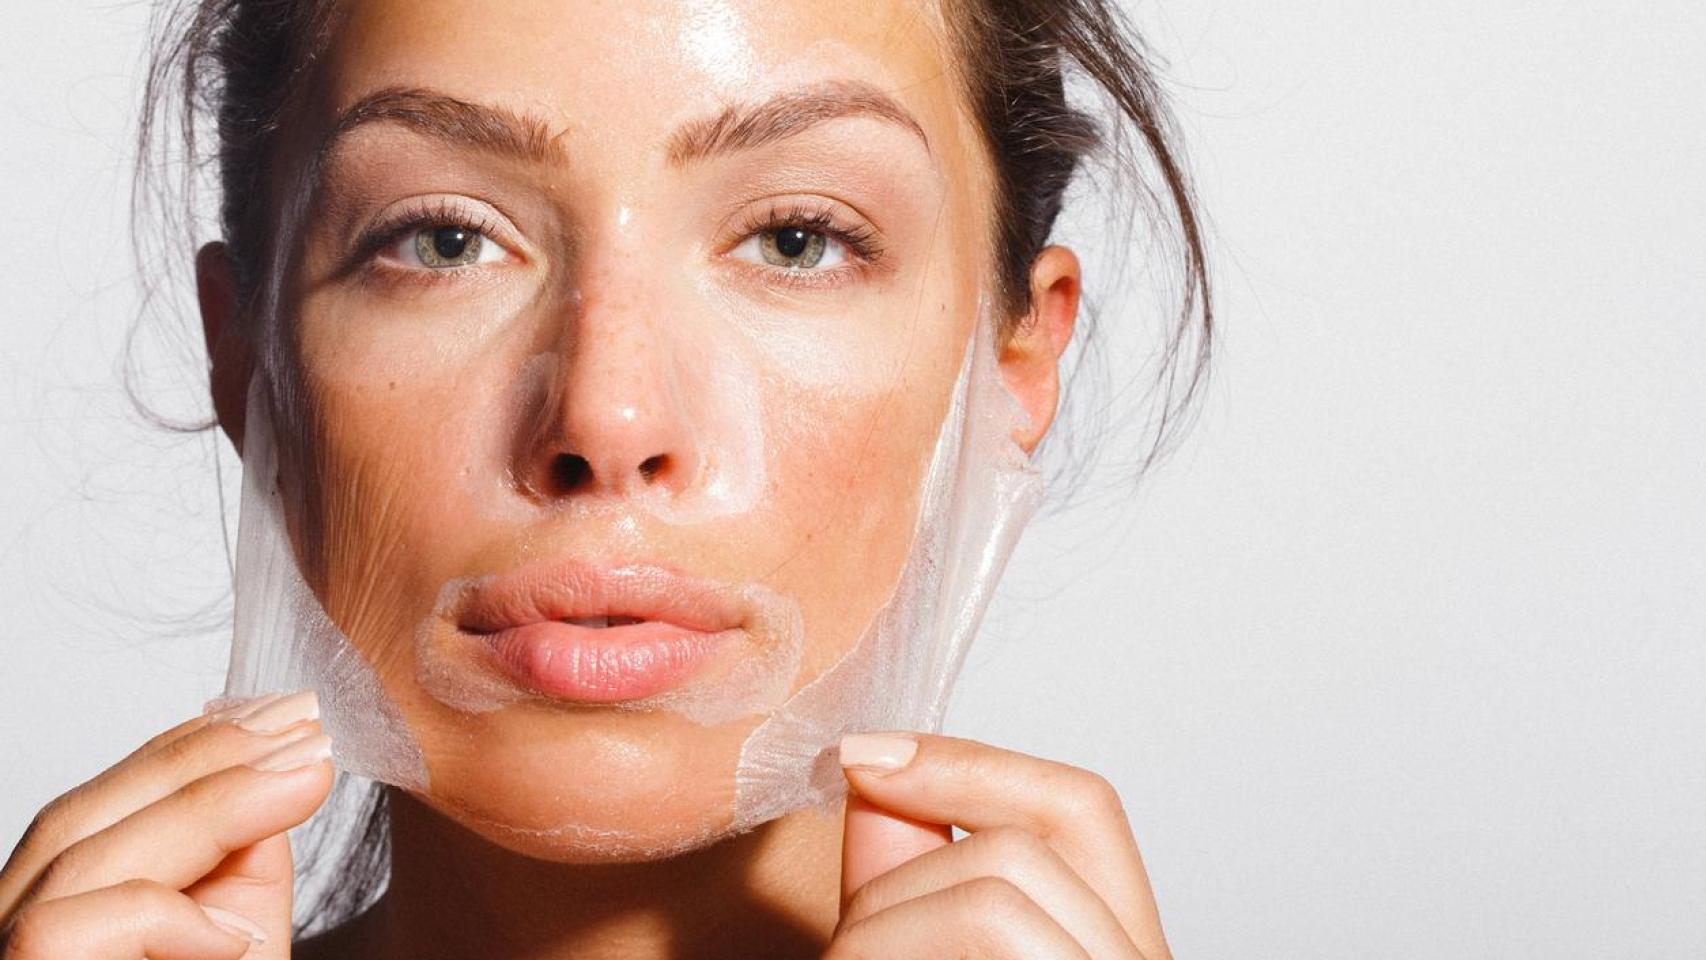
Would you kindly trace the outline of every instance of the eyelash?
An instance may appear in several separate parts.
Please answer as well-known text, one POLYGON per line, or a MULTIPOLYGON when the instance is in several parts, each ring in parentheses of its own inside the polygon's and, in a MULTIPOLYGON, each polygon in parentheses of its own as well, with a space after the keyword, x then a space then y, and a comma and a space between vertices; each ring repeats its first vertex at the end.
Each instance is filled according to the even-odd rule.
MULTIPOLYGON (((354 260, 356 264, 374 266, 377 255, 388 247, 424 229, 449 226, 478 233, 487 241, 503 244, 498 238, 504 231, 491 219, 480 216, 470 216, 469 211, 445 199, 438 199, 430 203, 407 209, 371 228, 363 234, 357 244, 354 260)), ((401 272, 409 274, 409 279, 421 282, 439 282, 455 279, 454 275, 467 272, 462 267, 431 270, 402 268, 401 272)))
MULTIPOLYGON (((743 264, 761 271, 779 283, 804 287, 830 286, 846 280, 846 274, 884 265, 887 253, 875 230, 864 225, 840 226, 831 206, 800 201, 771 204, 767 209, 744 218, 739 228, 738 242, 762 233, 794 228, 819 233, 842 244, 852 257, 847 265, 822 271, 800 270, 755 264, 743 264)), ((466 209, 441 198, 430 203, 406 210, 366 231, 358 242, 354 263, 373 268, 378 253, 425 228, 448 226, 479 233, 486 241, 503 243, 497 236, 504 231, 490 218, 469 215, 466 209)), ((433 283, 452 281, 469 272, 465 267, 438 269, 401 268, 393 271, 414 282, 433 283)))
POLYGON ((843 226, 839 224, 830 205, 803 201, 789 201, 784 204, 774 202, 764 211, 747 217, 738 229, 738 243, 758 234, 792 228, 802 229, 821 234, 842 244, 852 257, 847 266, 822 271, 802 270, 747 264, 774 276, 780 283, 811 287, 832 285, 844 281, 848 272, 865 270, 885 264, 886 252, 875 230, 863 225, 843 226))

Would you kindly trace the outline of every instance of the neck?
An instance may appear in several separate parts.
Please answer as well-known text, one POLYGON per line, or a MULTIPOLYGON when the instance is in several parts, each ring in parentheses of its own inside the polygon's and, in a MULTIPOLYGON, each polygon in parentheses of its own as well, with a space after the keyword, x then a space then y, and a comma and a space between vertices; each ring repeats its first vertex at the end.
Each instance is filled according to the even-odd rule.
POLYGON ((598 960, 716 960, 727 957, 816 957, 827 942, 838 913, 841 811, 800 810, 748 833, 693 852, 658 861, 627 864, 564 865, 528 858, 492 844, 397 790, 390 797, 392 868, 389 890, 378 905, 339 937, 344 948, 327 950, 324 955, 417 960, 450 960, 463 957, 598 960))

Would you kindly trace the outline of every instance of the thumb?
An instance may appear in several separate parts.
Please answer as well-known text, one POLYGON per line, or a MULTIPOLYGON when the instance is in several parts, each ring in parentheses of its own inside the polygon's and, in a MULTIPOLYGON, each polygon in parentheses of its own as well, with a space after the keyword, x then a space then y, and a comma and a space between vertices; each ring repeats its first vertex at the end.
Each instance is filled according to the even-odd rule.
POLYGON ((203 906, 223 911, 256 927, 263 940, 255 943, 244 956, 244 960, 283 960, 290 956, 292 935, 293 859, 287 836, 281 832, 231 854, 219 867, 184 892, 203 906))
MULTIPOLYGON (((952 839, 952 826, 918 820, 880 808, 855 792, 850 791, 845 809, 841 878, 841 902, 844 907, 854 893, 872 879, 920 855, 949 844, 952 839)), ((915 741, 872 735, 850 735, 842 740, 841 756, 843 767, 863 765, 867 754, 889 750, 908 750, 917 748, 915 741)))

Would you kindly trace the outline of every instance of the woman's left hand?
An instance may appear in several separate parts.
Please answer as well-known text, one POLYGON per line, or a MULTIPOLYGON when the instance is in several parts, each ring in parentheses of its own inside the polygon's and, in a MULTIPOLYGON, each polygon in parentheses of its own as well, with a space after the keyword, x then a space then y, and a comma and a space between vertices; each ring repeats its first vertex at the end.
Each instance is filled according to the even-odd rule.
POLYGON ((825 959, 935 960, 942 957, 1012 958, 1016 960, 1167 960, 1170 956, 1142 859, 1119 798, 1105 779, 1089 771, 962 739, 922 734, 860 734, 843 739, 840 758, 854 793, 848 797, 842 863, 842 913, 825 959), (966 838, 951 843, 951 824, 968 832, 966 838))

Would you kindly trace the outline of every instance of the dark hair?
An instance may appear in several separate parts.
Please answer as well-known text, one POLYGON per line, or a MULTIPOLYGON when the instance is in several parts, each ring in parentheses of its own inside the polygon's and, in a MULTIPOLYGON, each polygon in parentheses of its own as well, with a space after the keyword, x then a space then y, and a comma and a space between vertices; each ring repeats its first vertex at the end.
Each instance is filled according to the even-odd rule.
MULTIPOLYGON (((1112 0, 941 0, 964 65, 958 80, 991 156, 996 183, 991 228, 996 246, 996 287, 1011 321, 1029 308, 1029 266, 1051 237, 1076 171, 1093 154, 1105 160, 1130 199, 1144 207, 1156 237, 1168 242, 1177 264, 1171 286, 1179 301, 1156 356, 1150 413, 1139 474, 1172 446, 1205 378, 1213 325, 1205 242, 1193 192, 1176 144, 1172 121, 1148 53, 1112 0), (1068 79, 1081 80, 1112 109, 1109 126, 1068 102, 1068 79)), ((138 256, 169 268, 193 262, 198 191, 210 160, 220 200, 216 220, 235 267, 241 302, 255 295, 271 237, 269 181, 280 125, 334 25, 336 0, 165 0, 155 15, 156 48, 147 76, 135 197, 138 256), (174 166, 180 174, 175 182, 159 178, 174 166), (155 224, 165 229, 152 238, 144 231, 155 224), (210 123, 213 143, 204 154, 210 123)), ((380 790, 357 806, 365 825, 349 850, 365 868, 351 870, 317 901, 310 927, 333 925, 360 908, 384 884, 384 794, 380 790)), ((1095 312, 1088 303, 1078 336, 1080 362, 1094 355, 1082 345, 1096 341, 1095 312)), ((157 281, 145 290, 145 311, 158 307, 171 285, 157 281)), ((1066 470, 1081 474, 1091 453, 1067 450, 1066 470)), ((169 425, 191 430, 212 425, 205 422, 169 425)))

